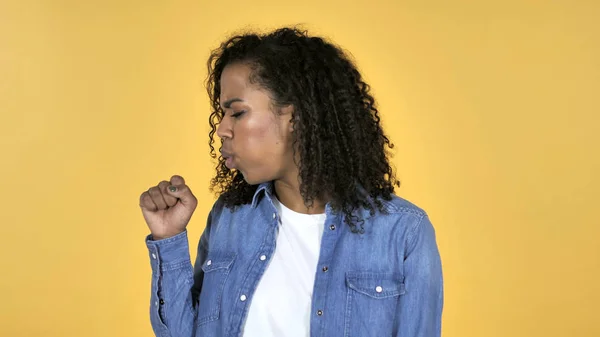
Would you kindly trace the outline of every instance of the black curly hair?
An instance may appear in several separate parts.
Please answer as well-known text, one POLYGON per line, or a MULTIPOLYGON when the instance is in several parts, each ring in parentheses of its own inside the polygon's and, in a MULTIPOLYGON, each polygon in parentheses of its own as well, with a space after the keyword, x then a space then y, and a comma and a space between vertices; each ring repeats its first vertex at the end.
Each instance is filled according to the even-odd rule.
MULTIPOLYGON (((393 145, 383 131, 380 122, 380 117, 368 84, 364 81, 353 62, 339 47, 321 37, 311 36, 304 30, 293 27, 285 27, 266 34, 250 33, 232 36, 212 52, 208 61, 208 76, 206 85, 212 107, 209 122, 211 127, 209 143, 211 158, 217 158, 214 146, 214 134, 224 114, 220 104, 220 77, 226 65, 237 63, 248 65, 253 72, 249 81, 269 91, 275 108, 290 105, 294 107, 292 115, 294 150, 299 152, 299 171, 300 191, 306 205, 310 206, 317 199, 327 195, 333 209, 344 213, 345 219, 353 232, 364 232, 364 220, 354 215, 353 211, 362 206, 373 214, 376 207, 384 212, 380 197, 390 201, 395 187, 400 185, 388 160, 393 145)), ((241 173, 226 167, 223 158, 219 156, 215 176, 211 181, 210 189, 218 194, 226 207, 233 207, 251 202, 257 186, 246 183, 241 173)))

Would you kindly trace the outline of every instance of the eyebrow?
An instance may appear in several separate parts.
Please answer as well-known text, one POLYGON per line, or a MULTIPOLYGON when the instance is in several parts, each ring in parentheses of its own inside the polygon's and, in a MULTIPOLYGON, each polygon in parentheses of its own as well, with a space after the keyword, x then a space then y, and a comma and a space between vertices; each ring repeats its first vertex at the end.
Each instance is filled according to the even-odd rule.
POLYGON ((243 102, 245 101, 239 98, 233 98, 228 100, 223 103, 223 107, 226 109, 229 109, 233 103, 239 102, 243 102))

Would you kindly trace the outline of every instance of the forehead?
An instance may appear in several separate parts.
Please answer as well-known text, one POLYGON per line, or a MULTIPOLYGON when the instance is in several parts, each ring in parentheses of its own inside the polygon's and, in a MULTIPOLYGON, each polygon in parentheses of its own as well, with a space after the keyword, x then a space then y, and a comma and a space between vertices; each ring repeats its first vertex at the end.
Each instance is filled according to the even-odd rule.
POLYGON ((241 96, 248 90, 252 89, 249 81, 249 77, 251 73, 251 70, 249 66, 241 64, 232 64, 225 67, 221 75, 220 81, 221 103, 229 99, 241 96))

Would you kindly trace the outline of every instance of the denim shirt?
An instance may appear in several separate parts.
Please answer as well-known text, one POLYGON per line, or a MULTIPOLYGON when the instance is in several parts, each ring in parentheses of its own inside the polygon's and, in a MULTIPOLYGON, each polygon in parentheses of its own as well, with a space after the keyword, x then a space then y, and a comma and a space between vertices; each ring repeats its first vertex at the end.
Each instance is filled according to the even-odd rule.
MULTIPOLYGON (((312 297, 310 324, 310 337, 387 337, 440 337, 443 300, 442 268, 433 226, 424 210, 395 195, 391 201, 382 200, 385 213, 378 210, 372 215, 365 209, 356 210, 354 214, 364 219, 364 233, 353 233, 341 213, 332 210, 330 204, 326 205, 326 217, 312 297)), ((254 292, 274 252, 279 218, 272 200, 272 184, 264 183, 258 187, 251 203, 239 206, 233 212, 217 199, 209 215, 206 227, 199 241, 196 260, 192 266, 189 251, 187 232, 165 239, 153 241, 150 235, 146 239, 152 270, 150 321, 157 337, 240 337, 254 292)))

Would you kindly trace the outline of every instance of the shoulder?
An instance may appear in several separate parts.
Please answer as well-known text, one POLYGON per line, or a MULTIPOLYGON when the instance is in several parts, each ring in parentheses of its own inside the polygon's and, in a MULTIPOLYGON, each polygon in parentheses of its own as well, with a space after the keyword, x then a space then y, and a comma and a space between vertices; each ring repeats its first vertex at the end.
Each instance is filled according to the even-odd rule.
POLYGON ((424 209, 412 202, 406 199, 395 194, 392 194, 391 200, 386 200, 381 197, 376 198, 383 205, 382 210, 377 210, 377 213, 381 214, 392 215, 399 215, 408 214, 413 215, 417 217, 426 217, 427 213, 424 209))
POLYGON ((225 208, 225 205, 223 195, 220 195, 213 203, 212 207, 210 211, 210 215, 214 217, 214 216, 218 216, 222 213, 225 208))
POLYGON ((424 227, 432 226, 428 214, 425 209, 411 201, 397 195, 394 193, 389 201, 381 197, 377 199, 380 203, 382 207, 376 207, 375 214, 368 216, 375 226, 386 228, 394 232, 399 232, 405 238, 412 238, 418 231, 424 227))
POLYGON ((246 218, 255 216, 260 210, 250 204, 245 204, 232 206, 227 204, 224 199, 226 199, 221 195, 215 200, 209 213, 209 224, 215 225, 222 222, 226 222, 232 219, 246 218))

